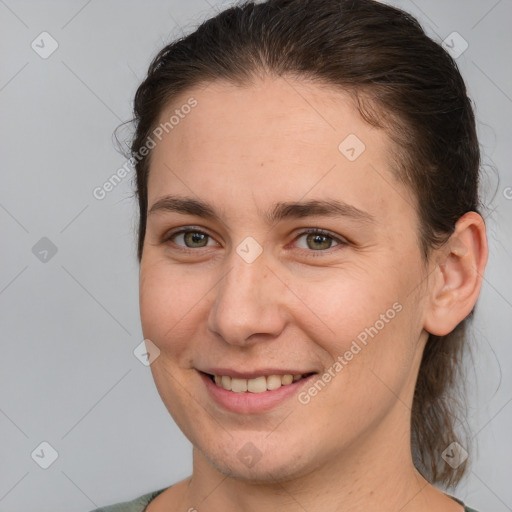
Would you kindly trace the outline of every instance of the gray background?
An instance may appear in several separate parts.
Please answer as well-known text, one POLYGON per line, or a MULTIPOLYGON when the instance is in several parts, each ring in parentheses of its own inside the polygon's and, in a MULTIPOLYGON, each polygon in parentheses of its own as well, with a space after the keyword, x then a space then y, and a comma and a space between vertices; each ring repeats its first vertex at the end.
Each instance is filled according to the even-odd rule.
MULTIPOLYGON (((132 354, 142 338, 138 309, 138 266, 135 255, 135 203, 130 175, 100 202, 91 193, 126 162, 113 146, 112 131, 131 117, 131 99, 153 55, 169 41, 229 3, 209 1, 45 1, 0 0, 0 110, 1 177, 0 200, 1 242, 0 287, 1 342, 0 379, 0 512, 88 511, 97 506, 132 498, 183 479, 191 473, 191 446, 172 421, 158 395, 149 370, 132 354), (43 30, 49 32, 60 46, 45 60, 30 46, 43 30), (46 440, 59 454, 49 469, 42 469, 30 456, 46 440), (58 251, 51 253, 46 236, 58 251)), ((484 164, 482 191, 490 209, 486 213, 491 253, 474 326, 473 361, 466 372, 471 389, 469 421, 475 446, 470 475, 454 493, 483 512, 511 510, 512 352, 510 336, 512 309, 511 244, 512 194, 511 150, 512 80, 510 63, 512 0, 415 1, 394 2, 418 17, 428 33, 439 42, 456 30, 470 45, 457 60, 475 103, 484 164)))

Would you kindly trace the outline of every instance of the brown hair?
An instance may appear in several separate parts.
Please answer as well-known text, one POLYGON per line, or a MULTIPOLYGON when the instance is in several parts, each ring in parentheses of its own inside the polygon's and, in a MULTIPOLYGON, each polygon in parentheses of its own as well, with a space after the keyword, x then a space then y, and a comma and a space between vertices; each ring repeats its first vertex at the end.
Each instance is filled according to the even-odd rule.
MULTIPOLYGON (((397 178, 410 187, 416 199, 419 218, 418 239, 426 263, 433 248, 441 246, 454 231, 456 221, 468 211, 479 211, 478 190, 480 155, 472 106, 456 63, 442 47, 427 36, 416 19, 406 12, 373 0, 270 0, 264 3, 245 2, 227 9, 203 23, 192 33, 173 42, 161 50, 151 63, 147 76, 137 90, 134 101, 135 132, 130 151, 136 162, 136 191, 139 203, 138 260, 142 259, 148 203, 147 186, 151 152, 142 157, 140 151, 150 138, 158 123, 163 109, 179 94, 194 86, 217 80, 225 80, 238 85, 248 85, 257 76, 292 76, 349 91, 364 119, 373 126, 384 128, 393 141, 393 168, 397 178)), ((431 482, 452 486, 458 484, 466 469, 466 462, 453 470, 440 456, 451 442, 458 440, 456 421, 465 409, 455 393, 466 339, 465 328, 474 311, 449 334, 441 337, 430 335, 424 352, 415 390, 411 424, 411 445, 416 468, 431 482)), ((460 443, 469 451, 467 440, 460 443)))

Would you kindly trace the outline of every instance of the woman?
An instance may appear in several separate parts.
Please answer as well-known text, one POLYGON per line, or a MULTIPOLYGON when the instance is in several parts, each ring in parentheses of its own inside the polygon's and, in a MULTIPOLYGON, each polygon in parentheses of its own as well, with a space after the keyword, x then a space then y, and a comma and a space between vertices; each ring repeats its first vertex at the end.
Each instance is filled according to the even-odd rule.
POLYGON ((352 511, 457 512, 473 510, 435 486, 453 487, 465 473, 468 445, 456 431, 453 392, 467 322, 477 301, 488 254, 484 221, 479 213, 478 180, 480 157, 473 110, 457 66, 443 48, 427 37, 416 20, 401 10, 370 0, 273 0, 260 4, 247 3, 226 10, 158 53, 134 98, 136 131, 132 146, 140 211, 139 242, 141 320, 156 388, 174 420, 193 445, 193 474, 183 481, 103 511, 334 510, 352 511))

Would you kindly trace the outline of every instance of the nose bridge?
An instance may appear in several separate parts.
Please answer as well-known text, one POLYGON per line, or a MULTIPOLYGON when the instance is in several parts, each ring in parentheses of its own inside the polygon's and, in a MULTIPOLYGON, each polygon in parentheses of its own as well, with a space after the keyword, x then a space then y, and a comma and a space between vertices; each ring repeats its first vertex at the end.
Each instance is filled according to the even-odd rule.
POLYGON ((282 285, 267 266, 268 262, 263 253, 252 259, 245 255, 252 250, 249 245, 249 251, 244 253, 242 249, 247 249, 243 242, 232 254, 228 264, 229 270, 220 281, 216 289, 216 297, 209 315, 209 328, 218 334, 227 342, 231 344, 242 345, 248 343, 248 338, 255 334, 268 334, 277 336, 284 326, 278 299, 282 296, 283 291, 278 288, 282 285))

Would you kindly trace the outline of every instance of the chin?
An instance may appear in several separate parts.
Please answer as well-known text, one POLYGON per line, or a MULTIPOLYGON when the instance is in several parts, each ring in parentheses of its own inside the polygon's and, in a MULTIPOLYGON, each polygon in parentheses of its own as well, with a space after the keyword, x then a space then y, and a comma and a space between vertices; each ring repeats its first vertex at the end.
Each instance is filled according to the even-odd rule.
POLYGON ((230 461, 215 459, 209 459, 210 463, 214 466, 216 470, 225 475, 236 480, 254 484, 276 484, 292 480, 308 473, 305 469, 289 465, 285 462, 281 461, 270 461, 264 462, 261 460, 251 468, 237 460, 230 460, 230 461))
POLYGON ((268 484, 288 481, 306 475, 312 471, 313 460, 308 463, 303 443, 297 442, 290 442, 288 438, 285 443, 276 436, 274 442, 270 442, 268 431, 254 435, 236 436, 223 446, 218 446, 207 445, 206 450, 200 449, 202 456, 220 473, 236 480, 241 480, 251 483, 268 484))

